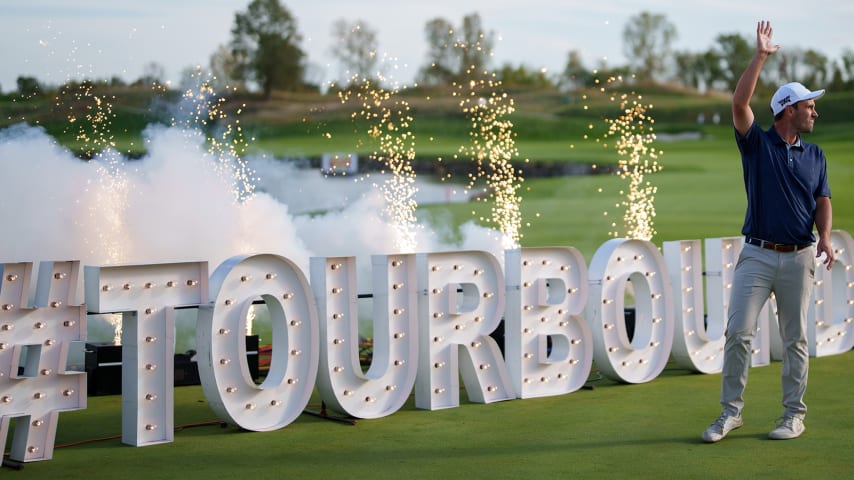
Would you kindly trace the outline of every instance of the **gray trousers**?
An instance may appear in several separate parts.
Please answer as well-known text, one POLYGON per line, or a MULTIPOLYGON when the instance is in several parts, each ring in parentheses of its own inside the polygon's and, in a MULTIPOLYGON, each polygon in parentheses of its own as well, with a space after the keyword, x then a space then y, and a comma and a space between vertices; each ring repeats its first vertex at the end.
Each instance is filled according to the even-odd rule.
POLYGON ((747 383, 751 357, 751 343, 757 332, 758 314, 773 291, 776 299, 779 327, 783 348, 782 381, 782 401, 786 415, 805 417, 807 408, 803 401, 807 383, 809 358, 807 339, 807 319, 808 303, 812 293, 815 267, 815 247, 807 248, 794 252, 778 252, 745 243, 736 266, 729 305, 722 373, 721 404, 724 411, 732 415, 740 415, 744 406, 743 393, 747 383))

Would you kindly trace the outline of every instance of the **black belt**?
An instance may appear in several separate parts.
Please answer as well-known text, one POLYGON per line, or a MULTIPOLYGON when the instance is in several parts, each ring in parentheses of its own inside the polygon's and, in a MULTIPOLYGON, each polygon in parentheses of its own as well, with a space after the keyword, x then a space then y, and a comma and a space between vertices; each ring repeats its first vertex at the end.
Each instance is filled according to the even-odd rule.
POLYGON ((751 237, 746 237, 746 243, 763 248, 780 252, 791 252, 801 250, 812 246, 812 244, 804 244, 800 245, 792 244, 783 244, 771 242, 751 237))

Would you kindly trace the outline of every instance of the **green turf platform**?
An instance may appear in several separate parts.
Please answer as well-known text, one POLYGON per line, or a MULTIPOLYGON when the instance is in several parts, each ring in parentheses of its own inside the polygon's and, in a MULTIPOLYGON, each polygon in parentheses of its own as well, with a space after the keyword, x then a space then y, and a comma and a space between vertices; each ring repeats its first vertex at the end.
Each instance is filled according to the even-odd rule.
POLYGON ((745 425, 718 444, 703 444, 699 435, 719 414, 718 396, 720 375, 699 375, 669 366, 658 379, 645 384, 627 385, 600 379, 591 381, 592 389, 584 389, 565 396, 509 401, 486 405, 469 403, 462 391, 460 408, 435 411, 415 410, 412 401, 388 418, 356 421, 354 425, 303 415, 284 429, 265 433, 243 431, 232 425, 220 426, 198 385, 175 388, 175 443, 138 448, 120 444, 121 396, 90 397, 87 410, 61 414, 53 460, 25 464, 22 470, 0 469, 1 478, 110 479, 321 479, 588 478, 706 479, 711 478, 785 478, 834 479, 848 478, 854 470, 853 353, 812 359, 807 400, 809 407, 805 434, 797 440, 771 441, 766 438, 780 412, 780 362, 752 369, 746 394, 745 425))

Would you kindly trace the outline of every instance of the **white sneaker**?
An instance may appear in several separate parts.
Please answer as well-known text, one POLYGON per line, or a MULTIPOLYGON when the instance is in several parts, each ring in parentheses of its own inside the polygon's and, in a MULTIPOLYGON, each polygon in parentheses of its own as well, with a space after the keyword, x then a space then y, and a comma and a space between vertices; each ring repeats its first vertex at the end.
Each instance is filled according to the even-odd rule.
POLYGON ((703 440, 708 443, 714 443, 721 440, 732 430, 739 428, 744 424, 741 416, 733 416, 725 412, 703 432, 702 437, 703 440))
POLYGON ((768 438, 776 440, 781 440, 797 438, 806 430, 802 418, 795 416, 782 416, 777 419, 777 427, 769 433, 768 438))

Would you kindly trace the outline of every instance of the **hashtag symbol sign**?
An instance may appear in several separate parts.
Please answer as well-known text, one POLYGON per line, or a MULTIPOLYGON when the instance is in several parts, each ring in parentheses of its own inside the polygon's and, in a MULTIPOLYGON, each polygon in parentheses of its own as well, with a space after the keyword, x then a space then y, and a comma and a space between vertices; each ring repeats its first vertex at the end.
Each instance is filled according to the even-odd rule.
POLYGON ((10 455, 11 460, 25 462, 52 459, 59 412, 84 409, 86 405, 86 373, 66 371, 67 358, 70 342, 86 340, 86 310, 84 305, 73 306, 79 275, 79 262, 40 262, 35 299, 30 307, 29 294, 33 265, 28 262, 0 264, 0 443, 6 445, 10 426, 15 420, 10 455))

